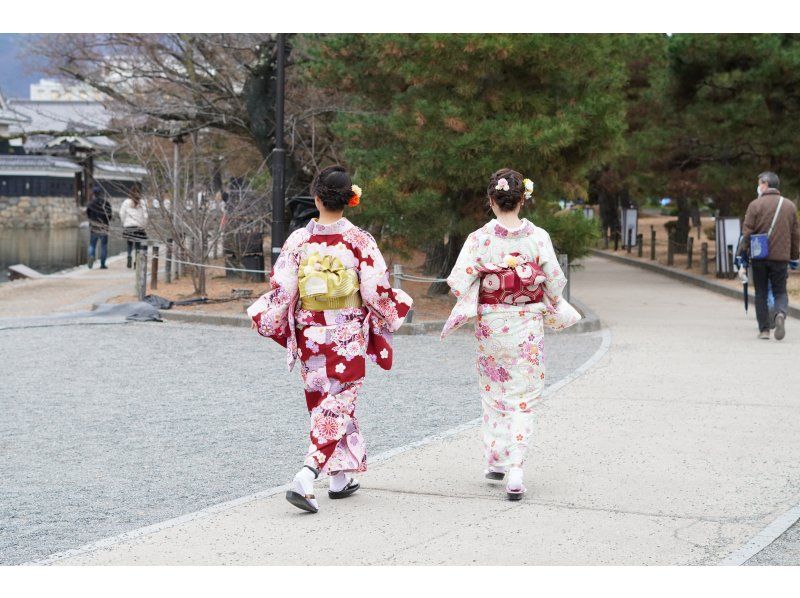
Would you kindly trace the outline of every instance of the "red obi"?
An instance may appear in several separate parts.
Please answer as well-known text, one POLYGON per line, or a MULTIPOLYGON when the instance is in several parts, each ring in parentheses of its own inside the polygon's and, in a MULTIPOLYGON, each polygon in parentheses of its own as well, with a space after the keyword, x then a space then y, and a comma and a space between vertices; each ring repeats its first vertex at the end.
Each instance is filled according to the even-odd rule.
POLYGON ((544 272, 535 261, 525 261, 515 266, 490 264, 483 265, 479 269, 482 275, 480 286, 479 299, 479 304, 499 304, 516 305, 541 302, 544 294, 542 286, 546 279, 544 272))

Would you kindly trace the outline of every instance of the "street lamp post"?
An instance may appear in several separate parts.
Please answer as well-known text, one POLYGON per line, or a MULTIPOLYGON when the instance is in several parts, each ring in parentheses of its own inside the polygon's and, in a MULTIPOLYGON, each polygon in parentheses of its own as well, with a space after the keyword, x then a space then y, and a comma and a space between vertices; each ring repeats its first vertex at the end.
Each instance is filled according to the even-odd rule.
POLYGON ((284 137, 284 99, 285 77, 284 68, 285 64, 285 34, 279 33, 277 37, 276 60, 275 138, 275 146, 273 152, 272 174, 273 178, 272 214, 271 237, 271 263, 274 267, 280 253, 284 238, 285 191, 284 186, 285 158, 284 137))

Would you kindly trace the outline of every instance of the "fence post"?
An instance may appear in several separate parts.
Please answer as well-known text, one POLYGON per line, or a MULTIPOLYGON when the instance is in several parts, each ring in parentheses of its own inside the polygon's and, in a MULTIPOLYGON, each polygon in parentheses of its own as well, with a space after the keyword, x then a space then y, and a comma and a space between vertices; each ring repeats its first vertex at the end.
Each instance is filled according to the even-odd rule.
POLYGON ((615 230, 614 235, 614 252, 618 251, 619 247, 620 237, 620 232, 615 230))
POLYGON ((642 235, 641 233, 637 235, 637 257, 641 258, 643 255, 643 233, 642 235))
POLYGON ((166 246, 165 267, 164 265, 165 273, 165 279, 167 284, 170 284, 172 279, 172 245, 173 243, 171 238, 166 239, 166 246))
POLYGON ((157 290, 158 284, 158 275, 159 253, 159 246, 154 244, 153 251, 151 269, 151 290, 157 290))
POLYGON ((693 264, 693 237, 689 236, 687 242, 687 269, 691 269, 693 264))
POLYGON ((627 232, 627 240, 626 245, 627 253, 631 254, 631 247, 633 243, 633 232, 630 228, 627 232))
POLYGON ((608 230, 604 228, 603 233, 603 235, 604 249, 608 250, 609 248, 609 237, 608 230))
POLYGON ((141 245, 137 251, 135 272, 136 280, 136 293, 138 301, 143 301, 147 290, 147 245, 141 245))
POLYGON ((656 233, 655 229, 653 225, 651 225, 650 253, 650 258, 652 261, 656 261, 656 233))
POLYGON ((709 272, 708 267, 708 243, 704 241, 701 245, 701 252, 700 256, 701 268, 701 273, 706 276, 709 272))
POLYGON ((670 232, 668 235, 668 239, 667 244, 668 242, 667 253, 667 265, 671 266, 674 265, 674 252, 673 233, 670 232))

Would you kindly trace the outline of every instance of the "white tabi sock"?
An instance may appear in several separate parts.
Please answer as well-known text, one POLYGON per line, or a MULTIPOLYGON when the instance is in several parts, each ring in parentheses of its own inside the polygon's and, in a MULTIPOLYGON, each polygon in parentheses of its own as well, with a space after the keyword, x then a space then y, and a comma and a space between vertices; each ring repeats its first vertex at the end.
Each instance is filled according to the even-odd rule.
POLYGON ((334 492, 338 492, 342 490, 348 485, 349 479, 344 472, 340 472, 336 474, 329 477, 330 490, 334 492))
POLYGON ((307 467, 303 467, 294 477, 294 480, 299 483, 303 490, 302 494, 313 494, 313 485, 315 478, 314 472, 307 467))
POLYGON ((523 472, 522 468, 518 467, 511 467, 508 473, 507 482, 507 487, 511 489, 518 490, 523 487, 523 472))

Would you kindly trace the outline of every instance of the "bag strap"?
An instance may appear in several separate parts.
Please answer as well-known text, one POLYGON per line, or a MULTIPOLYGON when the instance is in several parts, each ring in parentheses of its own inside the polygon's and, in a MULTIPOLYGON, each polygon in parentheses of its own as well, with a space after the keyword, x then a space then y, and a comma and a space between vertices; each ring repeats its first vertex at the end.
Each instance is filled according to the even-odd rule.
POLYGON ((778 203, 772 222, 767 235, 768 239, 770 237, 777 220, 784 198, 785 197, 781 196, 778 203))

